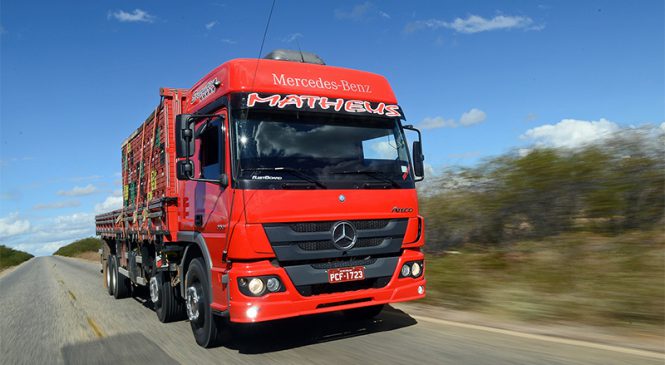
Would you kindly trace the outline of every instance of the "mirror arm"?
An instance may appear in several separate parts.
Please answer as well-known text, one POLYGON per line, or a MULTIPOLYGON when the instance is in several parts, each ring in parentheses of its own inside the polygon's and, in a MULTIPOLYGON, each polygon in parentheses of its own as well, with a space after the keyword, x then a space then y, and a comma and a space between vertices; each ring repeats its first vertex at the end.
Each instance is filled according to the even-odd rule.
MULTIPOLYGON (((404 125, 403 128, 404 129, 410 130, 416 132, 418 135, 418 142, 422 147, 422 138, 421 131, 417 128, 412 125, 404 125)), ((424 159, 424 156, 421 149, 420 152, 420 156, 418 156, 420 160, 421 161, 416 162, 415 159, 415 155, 414 158, 413 164, 419 163, 423 163, 424 159)), ((416 182, 424 180, 424 176, 420 176, 420 177, 416 176, 415 180, 416 182)))
POLYGON ((418 140, 421 141, 422 141, 422 138, 421 131, 410 124, 411 125, 404 125, 403 128, 404 129, 410 130, 416 132, 418 135, 418 140))

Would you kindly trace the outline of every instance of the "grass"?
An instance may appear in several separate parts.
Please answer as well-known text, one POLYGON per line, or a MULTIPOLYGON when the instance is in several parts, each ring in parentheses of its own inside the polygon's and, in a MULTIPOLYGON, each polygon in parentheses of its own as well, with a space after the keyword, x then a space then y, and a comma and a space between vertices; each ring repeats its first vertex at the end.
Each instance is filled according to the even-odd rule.
POLYGON ((28 253, 10 248, 0 244, 0 271, 1 271, 10 267, 15 266, 34 257, 34 256, 28 253))
POLYGON ((477 311, 531 321, 554 322, 578 322, 592 325, 626 327, 655 330, 662 334, 665 318, 665 236, 662 232, 635 232, 612 237, 586 233, 565 234, 539 241, 524 241, 500 247, 467 246, 454 253, 428 257, 426 273, 429 291, 427 300, 431 303, 455 309, 477 311))
POLYGON ((54 254, 55 255, 71 257, 75 257, 88 252, 97 252, 102 246, 102 240, 92 237, 88 237, 71 243, 58 249, 54 254))

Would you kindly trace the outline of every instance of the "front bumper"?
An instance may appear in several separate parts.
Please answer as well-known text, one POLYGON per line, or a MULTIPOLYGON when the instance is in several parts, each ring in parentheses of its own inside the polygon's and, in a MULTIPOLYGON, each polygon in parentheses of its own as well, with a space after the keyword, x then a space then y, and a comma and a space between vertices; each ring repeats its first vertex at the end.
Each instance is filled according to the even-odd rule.
POLYGON ((423 260, 424 256, 419 250, 405 249, 399 257, 398 264, 388 284, 381 288, 373 288, 327 294, 304 296, 299 293, 283 268, 273 266, 268 260, 251 263, 234 264, 233 268, 228 271, 229 285, 229 303, 228 312, 231 321, 245 323, 266 321, 284 318, 329 312, 366 306, 421 299, 425 296, 425 287, 424 270, 419 278, 399 278, 399 270, 405 262, 423 260), (273 275, 279 276, 286 290, 282 292, 271 293, 260 297, 252 297, 242 294, 239 290, 237 284, 238 277, 273 275))

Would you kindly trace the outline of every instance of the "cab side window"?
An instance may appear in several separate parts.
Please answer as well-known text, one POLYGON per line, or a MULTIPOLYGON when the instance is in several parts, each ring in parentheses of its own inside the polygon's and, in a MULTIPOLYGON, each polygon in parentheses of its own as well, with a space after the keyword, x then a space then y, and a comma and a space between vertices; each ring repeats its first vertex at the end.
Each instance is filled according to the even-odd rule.
POLYGON ((220 175, 223 171, 224 151, 224 141, 223 126, 220 119, 211 121, 200 136, 200 150, 199 157, 201 169, 201 178, 210 179, 219 179, 220 175))

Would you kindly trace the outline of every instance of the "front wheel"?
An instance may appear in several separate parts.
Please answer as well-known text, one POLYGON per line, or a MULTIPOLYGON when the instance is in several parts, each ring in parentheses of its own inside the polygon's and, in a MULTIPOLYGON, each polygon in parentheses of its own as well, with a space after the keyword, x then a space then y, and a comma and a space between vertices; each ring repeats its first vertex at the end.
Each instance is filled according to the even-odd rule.
POLYGON ((342 311, 347 319, 355 320, 362 320, 371 319, 375 317, 380 314, 384 307, 384 305, 376 305, 372 306, 350 309, 342 311))
POLYGON ((213 314, 210 306, 212 299, 211 293, 209 291, 210 285, 208 281, 208 276, 202 258, 196 258, 190 263, 185 280, 185 299, 187 315, 196 341, 199 345, 206 348, 214 346, 219 343, 221 335, 221 320, 213 314))

